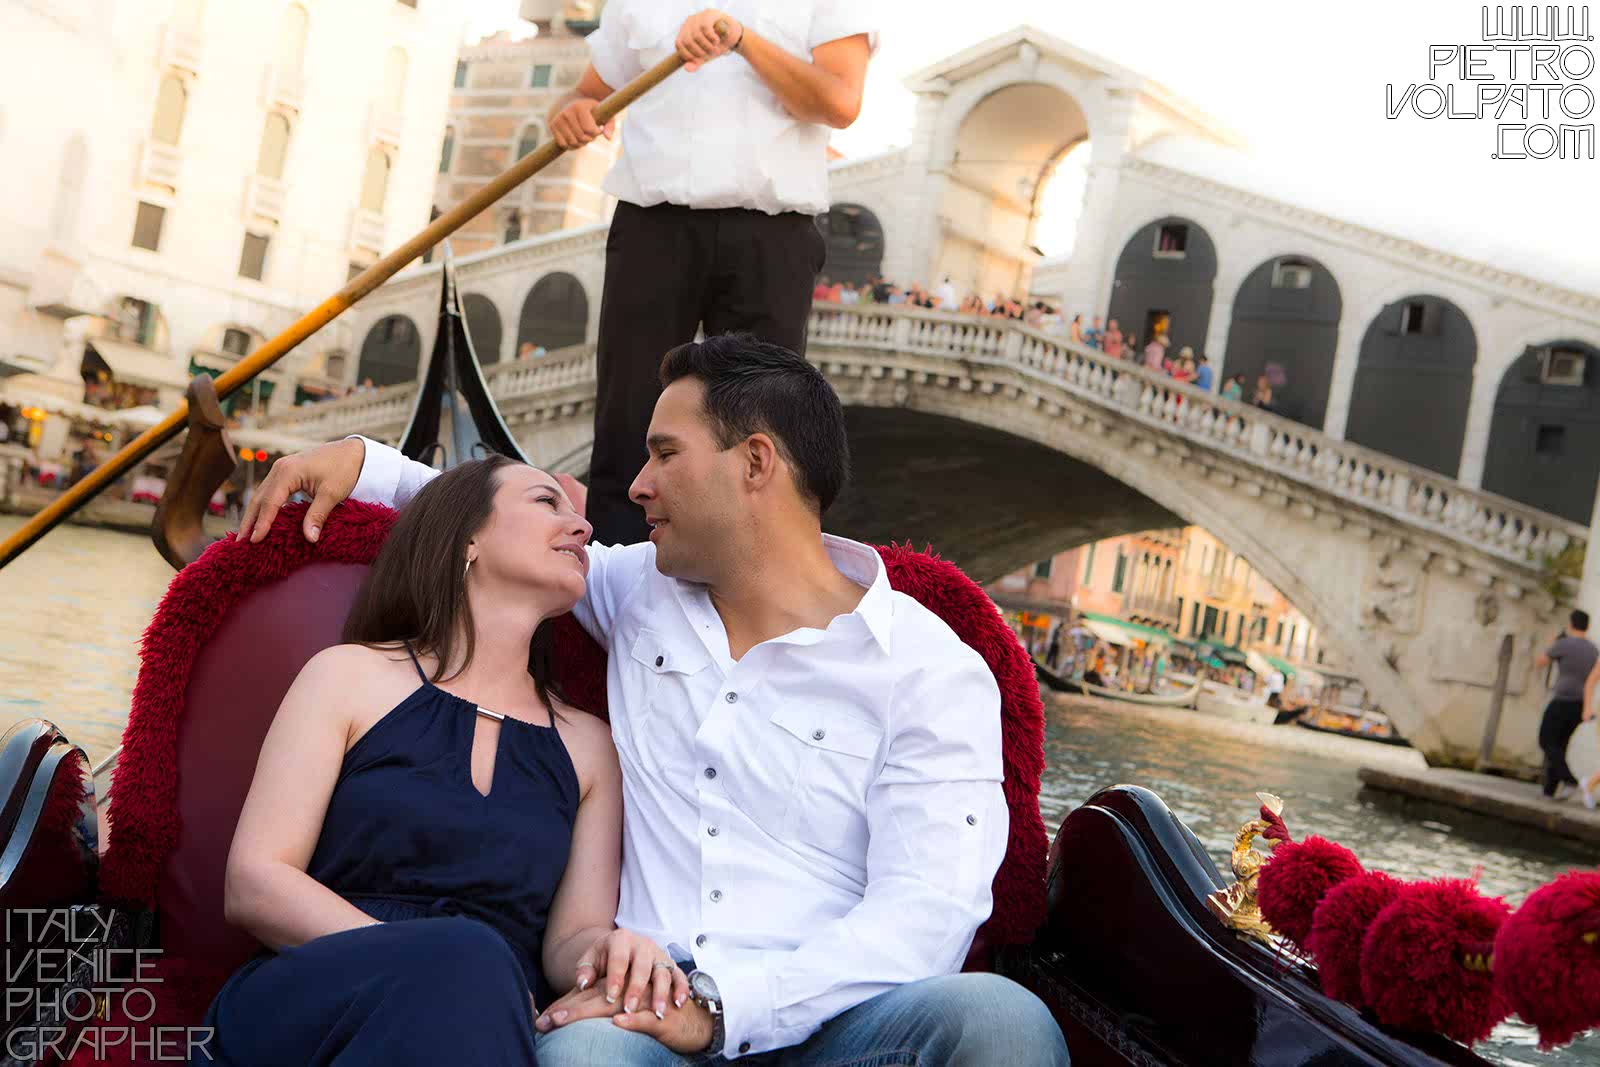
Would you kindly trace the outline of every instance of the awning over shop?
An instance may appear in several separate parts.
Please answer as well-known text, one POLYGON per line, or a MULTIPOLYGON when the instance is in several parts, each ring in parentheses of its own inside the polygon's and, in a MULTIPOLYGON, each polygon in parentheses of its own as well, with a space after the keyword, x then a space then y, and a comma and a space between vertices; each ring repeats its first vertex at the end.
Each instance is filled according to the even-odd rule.
POLYGON ((47 361, 21 353, 10 356, 0 356, 0 380, 24 374, 35 374, 42 375, 48 373, 50 365, 47 361))
POLYGON ((1090 612, 1083 612, 1082 615, 1087 627, 1113 644, 1127 644, 1134 641, 1150 643, 1159 646, 1164 646, 1171 642, 1173 636, 1166 631, 1147 625, 1125 621, 1111 616, 1090 612), (1108 631, 1122 634, 1122 639, 1115 641, 1101 633, 1100 627, 1105 627, 1108 631))
POLYGON ((1284 674, 1286 678, 1294 678, 1298 672, 1296 668, 1291 665, 1286 661, 1276 656, 1269 655, 1264 658, 1276 669, 1284 674))
POLYGON ((1194 657, 1214 667, 1219 668, 1229 664, 1240 665, 1248 665, 1248 657, 1243 651, 1231 646, 1219 644, 1210 641, 1189 639, 1177 642, 1180 646, 1190 651, 1194 657))
POLYGON ((115 412, 78 401, 65 399, 48 393, 20 388, 14 385, 0 384, 0 401, 20 407, 36 407, 48 413, 81 420, 108 427, 116 425, 115 412))
POLYGON ((1132 635, 1121 626, 1115 623, 1087 617, 1082 620, 1083 625, 1098 639, 1112 645, 1119 646, 1130 646, 1133 642, 1132 635))
POLYGON ((186 389, 189 380, 178 365, 168 356, 139 344, 108 338, 96 338, 89 341, 87 346, 110 368, 114 377, 121 382, 152 388, 186 389))

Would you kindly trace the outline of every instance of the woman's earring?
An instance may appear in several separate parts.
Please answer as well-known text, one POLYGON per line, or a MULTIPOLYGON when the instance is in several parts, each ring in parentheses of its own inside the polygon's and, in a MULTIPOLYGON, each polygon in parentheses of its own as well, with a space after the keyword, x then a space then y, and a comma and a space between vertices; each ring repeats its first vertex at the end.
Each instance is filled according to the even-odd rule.
POLYGON ((473 559, 468 556, 463 574, 464 583, 467 579, 473 559))

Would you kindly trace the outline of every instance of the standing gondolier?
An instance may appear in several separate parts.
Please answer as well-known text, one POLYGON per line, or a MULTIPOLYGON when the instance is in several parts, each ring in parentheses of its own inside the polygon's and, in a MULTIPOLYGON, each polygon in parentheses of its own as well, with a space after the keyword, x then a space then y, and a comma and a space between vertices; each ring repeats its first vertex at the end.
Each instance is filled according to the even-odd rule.
POLYGON ((565 148, 577 148, 605 132, 592 120, 593 107, 613 89, 675 51, 685 57, 687 72, 633 105, 622 135, 622 154, 603 186, 620 200, 609 232, 598 341, 595 431, 588 510, 599 543, 635 543, 649 536, 643 512, 626 494, 646 458, 644 438, 660 387, 656 372, 665 351, 696 336, 743 330, 802 354, 813 286, 826 250, 813 218, 828 208, 826 153, 830 128, 849 127, 860 111, 866 67, 876 40, 877 18, 871 0, 740 0, 727 11, 699 10, 694 0, 611 0, 589 41, 591 60, 576 89, 557 102, 548 116, 553 137, 565 148), (713 28, 721 19, 727 23, 725 39, 713 28))

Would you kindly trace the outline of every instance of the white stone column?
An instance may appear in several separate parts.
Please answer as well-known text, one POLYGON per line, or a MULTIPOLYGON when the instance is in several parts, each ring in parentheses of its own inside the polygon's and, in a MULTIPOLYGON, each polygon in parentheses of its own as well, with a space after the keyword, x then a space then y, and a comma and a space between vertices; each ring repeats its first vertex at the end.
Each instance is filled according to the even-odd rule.
POLYGON ((1600 489, 1597 489, 1595 503, 1590 525, 1581 586, 1576 606, 1595 615, 1600 615, 1600 489))
POLYGON ((1362 338, 1367 324, 1353 321, 1350 315, 1350 303, 1345 304, 1345 313, 1341 318, 1331 378, 1328 406, 1323 429, 1332 438, 1344 440, 1362 338))
POLYGON ((1110 287, 1120 249, 1115 241, 1122 166, 1129 143, 1132 101, 1124 90, 1109 90, 1101 114, 1104 120, 1094 132, 1078 228, 1062 284, 1062 308, 1067 315, 1081 313, 1086 324, 1096 315, 1105 316, 1110 307, 1110 287))
POLYGON ((1485 373, 1485 368, 1479 366, 1475 368, 1458 474, 1459 481, 1466 487, 1481 488, 1486 462, 1495 404, 1498 395, 1500 374, 1485 373))

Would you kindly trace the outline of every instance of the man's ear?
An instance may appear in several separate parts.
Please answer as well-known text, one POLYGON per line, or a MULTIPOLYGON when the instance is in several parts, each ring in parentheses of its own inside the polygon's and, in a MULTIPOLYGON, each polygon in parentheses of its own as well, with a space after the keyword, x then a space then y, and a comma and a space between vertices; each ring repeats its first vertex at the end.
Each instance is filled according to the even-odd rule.
POLYGON ((778 473, 781 457, 772 438, 765 433, 758 432, 747 438, 741 447, 743 451, 742 457, 745 463, 744 478, 747 488, 753 491, 765 488, 778 473))

